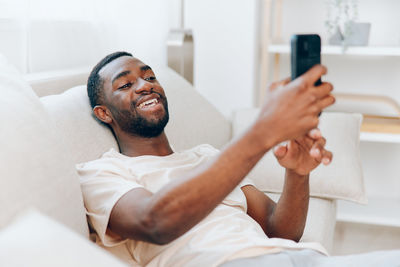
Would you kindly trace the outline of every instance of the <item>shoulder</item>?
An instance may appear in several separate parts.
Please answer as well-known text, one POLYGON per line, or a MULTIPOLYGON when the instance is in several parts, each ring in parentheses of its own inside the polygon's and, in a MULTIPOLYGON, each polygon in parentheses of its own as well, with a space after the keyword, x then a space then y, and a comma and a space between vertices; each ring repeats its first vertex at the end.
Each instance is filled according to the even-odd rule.
POLYGON ((185 152, 199 154, 197 155, 204 156, 212 156, 217 155, 220 151, 211 145, 207 144, 202 144, 197 146, 196 146, 191 149, 185 151, 185 152))
POLYGON ((128 171, 125 165, 126 165, 123 155, 113 149, 111 149, 105 153, 98 159, 82 163, 77 164, 76 167, 77 171, 81 178, 91 176, 97 176, 102 173, 115 174, 121 175, 128 171))

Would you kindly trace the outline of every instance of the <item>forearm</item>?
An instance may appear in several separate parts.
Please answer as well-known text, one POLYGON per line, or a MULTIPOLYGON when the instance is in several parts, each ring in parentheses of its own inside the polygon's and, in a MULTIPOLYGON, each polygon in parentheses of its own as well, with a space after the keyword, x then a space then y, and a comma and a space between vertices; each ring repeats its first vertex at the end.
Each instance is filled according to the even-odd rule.
POLYGON ((268 235, 270 237, 277 237, 291 239, 297 241, 299 241, 303 233, 305 226, 308 209, 309 199, 309 175, 301 176, 287 169, 285 176, 285 181, 282 194, 269 220, 268 235))
MULTIPOLYGON (((178 237, 190 229, 211 212, 241 181, 260 159, 266 151, 265 147, 260 146, 255 137, 256 131, 250 130, 240 138, 230 144, 213 160, 187 176, 177 180, 163 188, 158 192, 153 195, 146 206, 148 223, 153 229, 153 234, 158 239, 163 239, 163 243, 168 242, 178 237)), ((273 147, 272 141, 270 147, 273 147)))

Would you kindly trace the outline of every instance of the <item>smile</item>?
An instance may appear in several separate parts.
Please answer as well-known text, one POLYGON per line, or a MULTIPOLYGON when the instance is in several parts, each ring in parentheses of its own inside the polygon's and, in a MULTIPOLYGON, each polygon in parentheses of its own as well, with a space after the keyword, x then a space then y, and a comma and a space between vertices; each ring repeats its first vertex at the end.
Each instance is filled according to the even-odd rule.
POLYGON ((159 103, 158 99, 154 98, 149 100, 148 100, 142 103, 137 107, 139 108, 146 108, 154 106, 159 103))

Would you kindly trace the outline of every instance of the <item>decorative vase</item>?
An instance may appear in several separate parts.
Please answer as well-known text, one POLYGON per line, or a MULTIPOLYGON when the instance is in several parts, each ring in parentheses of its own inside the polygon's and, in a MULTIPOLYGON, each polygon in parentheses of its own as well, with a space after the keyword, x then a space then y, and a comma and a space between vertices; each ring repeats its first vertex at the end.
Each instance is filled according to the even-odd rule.
POLYGON ((344 47, 351 46, 366 46, 368 45, 370 29, 371 27, 371 23, 362 23, 351 21, 345 24, 344 34, 338 26, 333 34, 329 38, 329 45, 343 45, 344 47))

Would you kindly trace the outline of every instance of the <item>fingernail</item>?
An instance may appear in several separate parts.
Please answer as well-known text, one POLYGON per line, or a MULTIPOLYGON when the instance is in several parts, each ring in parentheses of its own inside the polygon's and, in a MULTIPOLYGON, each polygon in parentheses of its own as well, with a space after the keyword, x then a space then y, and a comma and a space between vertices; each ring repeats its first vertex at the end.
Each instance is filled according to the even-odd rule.
POLYGON ((323 164, 328 165, 330 162, 331 161, 327 158, 325 158, 322 160, 323 164))
POLYGON ((316 137, 320 136, 320 131, 318 129, 314 129, 311 131, 311 135, 314 137, 316 137))
POLYGON ((315 156, 319 156, 320 154, 320 150, 316 148, 312 150, 312 152, 315 156))

